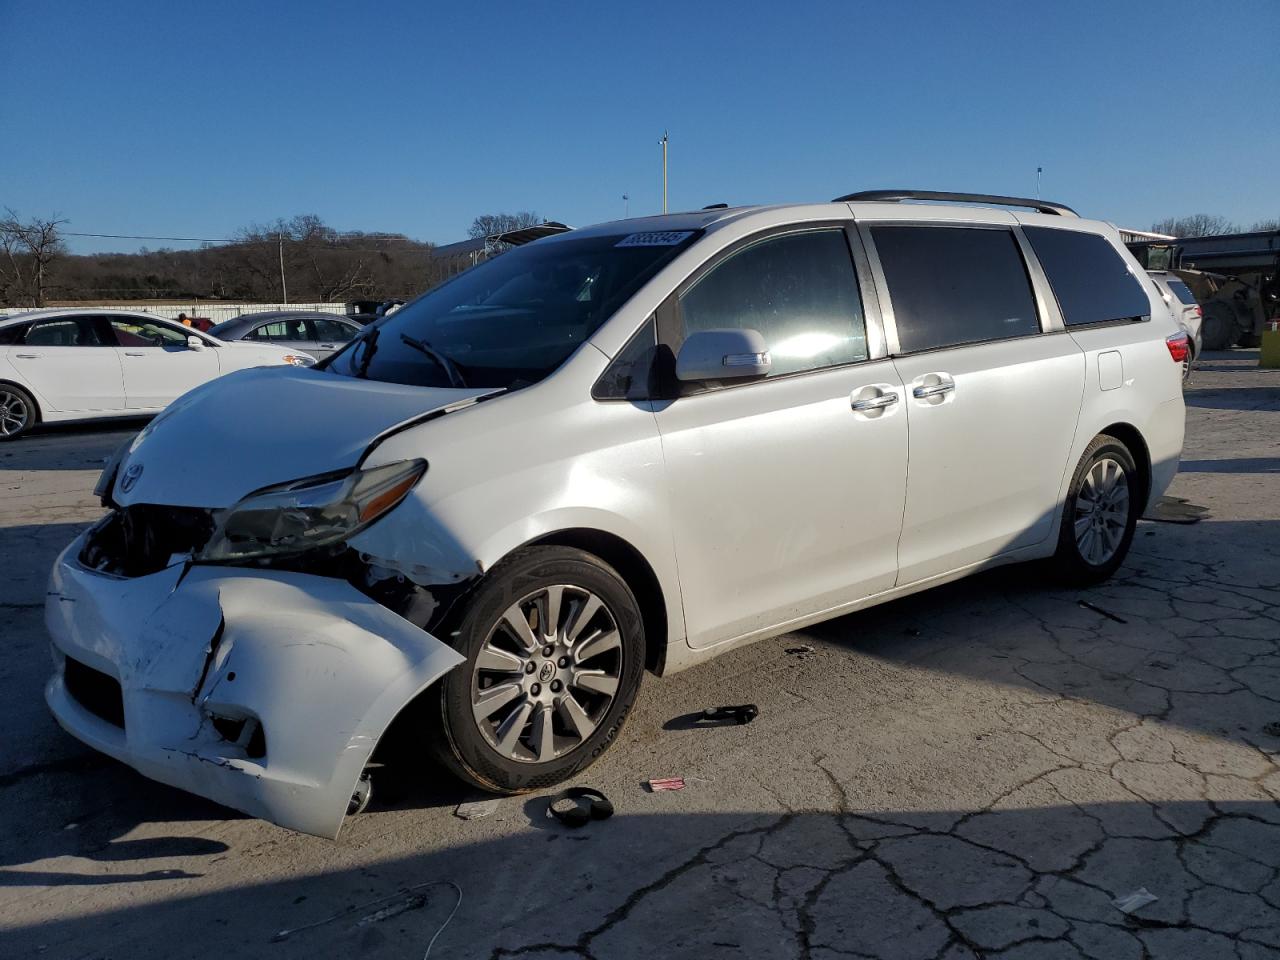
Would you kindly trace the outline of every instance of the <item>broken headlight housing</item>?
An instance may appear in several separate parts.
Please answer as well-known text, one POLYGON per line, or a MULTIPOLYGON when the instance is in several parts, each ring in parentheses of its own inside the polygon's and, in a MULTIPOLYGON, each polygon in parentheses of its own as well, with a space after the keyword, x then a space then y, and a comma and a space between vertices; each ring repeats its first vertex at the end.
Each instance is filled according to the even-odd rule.
POLYGON ((398 505, 423 475, 427 466, 424 460, 414 459, 344 474, 314 477, 260 490, 217 515, 215 532, 194 559, 199 562, 223 562, 300 553, 346 540, 398 505))

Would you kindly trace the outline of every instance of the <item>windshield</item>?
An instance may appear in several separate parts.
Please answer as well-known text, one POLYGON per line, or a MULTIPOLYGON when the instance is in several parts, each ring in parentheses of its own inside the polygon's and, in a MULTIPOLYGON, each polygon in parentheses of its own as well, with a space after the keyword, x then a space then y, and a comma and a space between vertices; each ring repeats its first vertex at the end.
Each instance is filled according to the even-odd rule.
POLYGON ((377 322, 326 366, 331 373, 410 385, 509 388, 536 382, 552 372, 655 273, 698 238, 699 230, 550 239, 519 247, 478 265, 377 322))

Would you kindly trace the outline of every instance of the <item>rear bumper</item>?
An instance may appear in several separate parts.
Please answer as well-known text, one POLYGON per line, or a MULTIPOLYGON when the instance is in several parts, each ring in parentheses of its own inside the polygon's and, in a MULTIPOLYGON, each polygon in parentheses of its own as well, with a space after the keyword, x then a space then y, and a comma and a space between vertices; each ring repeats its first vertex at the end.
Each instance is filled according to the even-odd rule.
POLYGON ((45 612, 56 666, 45 697, 58 723, 73 736, 152 778, 289 828, 326 837, 336 837, 358 779, 379 737, 400 709, 430 683, 463 661, 457 652, 339 580, 294 573, 176 565, 142 578, 120 579, 85 569, 76 559, 83 543, 80 537, 58 558, 51 575, 45 612))
POLYGON ((1151 463, 1151 489, 1146 509, 1150 509, 1166 491, 1177 474, 1184 441, 1186 412, 1183 397, 1180 395, 1157 406, 1144 431, 1151 463))

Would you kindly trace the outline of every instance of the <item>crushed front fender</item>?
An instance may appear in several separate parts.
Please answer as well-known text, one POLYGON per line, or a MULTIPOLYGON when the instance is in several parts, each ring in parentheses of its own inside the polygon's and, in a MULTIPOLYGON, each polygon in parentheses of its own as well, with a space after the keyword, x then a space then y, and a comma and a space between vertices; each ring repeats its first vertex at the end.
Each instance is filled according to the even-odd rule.
POLYGON ((71 734, 152 778, 292 829, 331 838, 338 834, 355 786, 378 740, 397 713, 421 691, 464 660, 455 650, 340 580, 307 574, 218 567, 171 567, 149 576, 123 579, 88 570, 76 561, 82 544, 77 539, 55 563, 45 606, 54 651, 55 669, 45 696, 58 722, 71 734))

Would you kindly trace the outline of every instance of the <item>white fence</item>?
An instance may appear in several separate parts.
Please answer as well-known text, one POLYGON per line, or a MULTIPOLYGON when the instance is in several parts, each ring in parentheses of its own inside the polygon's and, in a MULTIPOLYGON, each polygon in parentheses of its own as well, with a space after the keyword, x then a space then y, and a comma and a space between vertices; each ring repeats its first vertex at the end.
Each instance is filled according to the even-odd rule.
MULTIPOLYGON (((182 312, 193 318, 206 318, 215 324, 246 314, 279 310, 297 310, 314 311, 344 315, 346 309, 344 303, 226 303, 206 301, 157 303, 148 301, 125 302, 119 301, 106 301, 98 303, 76 302, 74 308, 101 308, 105 310, 125 310, 150 314, 165 318, 174 319, 182 312)), ((0 319, 25 312, 30 308, 10 307, 0 307, 0 319)), ((72 304, 64 304, 63 308, 70 308, 72 304)))

